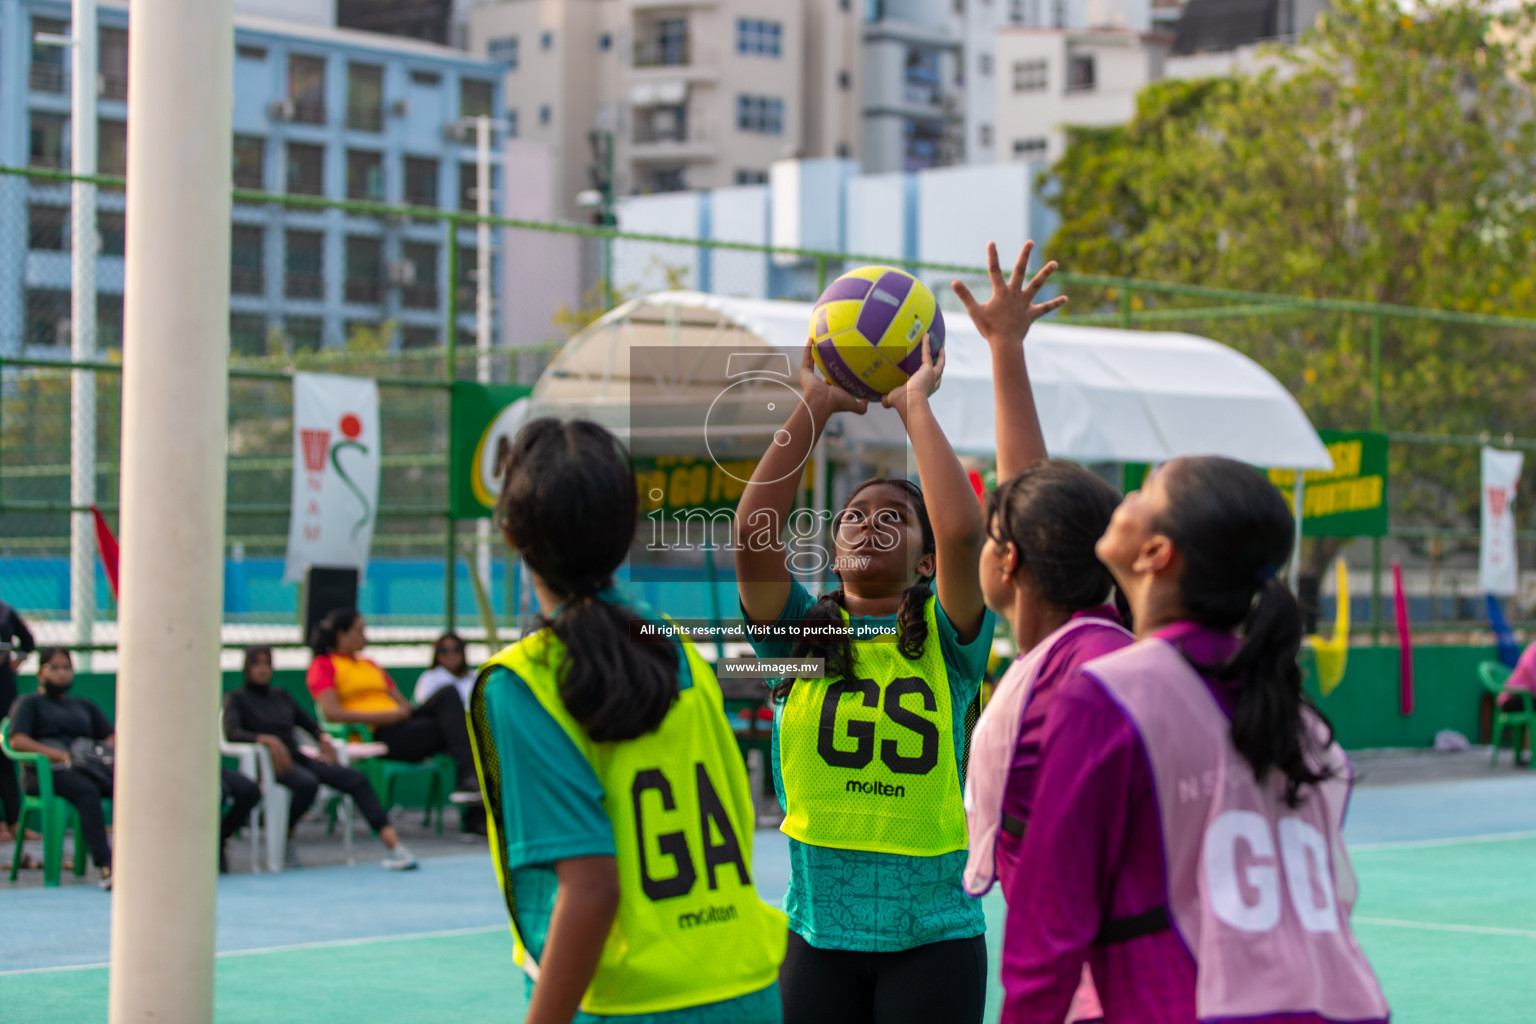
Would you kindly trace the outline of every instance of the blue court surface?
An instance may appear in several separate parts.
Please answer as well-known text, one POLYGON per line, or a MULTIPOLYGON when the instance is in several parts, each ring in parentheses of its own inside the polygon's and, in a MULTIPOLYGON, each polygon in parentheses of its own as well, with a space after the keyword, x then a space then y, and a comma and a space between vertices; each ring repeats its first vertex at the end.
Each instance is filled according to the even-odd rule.
MULTIPOLYGON (((427 858, 416 873, 386 873, 374 863, 220 879, 218 895, 217 1021, 383 1024, 447 1019, 459 1024, 520 1021, 525 1003, 525 980, 510 960, 511 943, 488 854, 478 853, 427 858)), ((1386 988, 1397 1021, 1407 1024, 1492 1024, 1536 1021, 1536 888, 1529 880, 1536 865, 1536 774, 1512 773, 1507 777, 1393 786, 1364 786, 1356 791, 1346 827, 1361 889, 1355 927, 1386 988)), ((89 885, 7 890, 0 884, 0 1020, 8 1024, 92 1024, 106 1019, 109 898, 89 885)), ((787 880, 787 850, 777 831, 756 834, 756 879, 765 899, 780 900, 787 880)), ((995 892, 987 898, 994 976, 1002 919, 1002 903, 995 892)), ((996 1019, 1001 992, 993 980, 988 1019, 996 1019)))

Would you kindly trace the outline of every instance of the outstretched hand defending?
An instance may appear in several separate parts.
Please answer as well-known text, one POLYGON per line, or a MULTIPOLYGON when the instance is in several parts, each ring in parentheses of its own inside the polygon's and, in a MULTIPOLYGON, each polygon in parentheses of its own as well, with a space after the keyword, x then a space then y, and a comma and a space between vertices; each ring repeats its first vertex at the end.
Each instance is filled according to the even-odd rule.
POLYGON ((966 285, 957 279, 951 286, 979 331, 991 345, 1015 345, 1021 342, 1034 321, 1066 304, 1067 296, 1060 296, 1036 305, 1033 300, 1058 265, 1055 261, 1048 262, 1026 285, 1025 274, 1034 243, 1026 240, 1009 279, 1004 280, 995 243, 988 243, 988 273, 992 288, 991 298, 984 305, 979 303, 966 285))

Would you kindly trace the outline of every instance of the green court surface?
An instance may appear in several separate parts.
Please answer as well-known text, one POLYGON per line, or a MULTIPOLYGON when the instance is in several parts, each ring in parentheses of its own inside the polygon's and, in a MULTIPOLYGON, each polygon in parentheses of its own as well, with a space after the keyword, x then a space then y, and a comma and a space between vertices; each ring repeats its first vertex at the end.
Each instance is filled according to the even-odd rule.
MULTIPOLYGON (((1536 889, 1528 880, 1536 863, 1536 833, 1521 830, 1498 835, 1392 840, 1356 845, 1352 855, 1362 890, 1354 918, 1356 931, 1383 983, 1396 1021, 1407 1024, 1512 1024, 1536 1021, 1536 889)), ((276 1021, 327 1024, 413 1024, 424 1021, 507 1024, 521 1020, 525 999, 525 980, 511 961, 511 942, 505 927, 489 922, 496 905, 495 892, 486 892, 483 923, 449 931, 343 937, 308 943, 230 950, 220 953, 216 971, 216 1019, 222 1024, 263 1024, 276 1021)), ((97 961, 81 966, 29 966, 13 971, 0 959, 0 1020, 8 1024, 90 1024, 106 1020, 107 969, 97 961)), ((1535 780, 1491 792, 1470 784, 1391 788, 1399 801, 1409 788, 1423 788, 1427 806, 1454 805, 1462 795, 1480 799, 1536 796, 1535 780)), ((359 885, 378 898, 383 884, 360 868, 308 870, 306 884, 359 885)), ((987 899, 992 967, 988 1019, 996 1021, 1001 993, 995 979, 1003 906, 995 891, 987 899)), ((6 912, 23 893, 0 892, 0 952, 16 951, 18 920, 6 912)), ((759 863, 777 860, 780 842, 776 833, 758 834, 759 863)), ((1386 830, 1388 835, 1435 833, 1422 819, 1386 830)), ((476 885, 484 867, 476 858, 444 858, 443 875, 452 860, 471 861, 476 885)), ((35 889, 22 917, 31 916, 45 895, 35 889)), ((353 932, 368 931, 367 917, 349 925, 353 932)), ((1398 809, 1383 805, 1378 820, 1398 809)), ((420 875, 434 870, 429 860, 420 875)))

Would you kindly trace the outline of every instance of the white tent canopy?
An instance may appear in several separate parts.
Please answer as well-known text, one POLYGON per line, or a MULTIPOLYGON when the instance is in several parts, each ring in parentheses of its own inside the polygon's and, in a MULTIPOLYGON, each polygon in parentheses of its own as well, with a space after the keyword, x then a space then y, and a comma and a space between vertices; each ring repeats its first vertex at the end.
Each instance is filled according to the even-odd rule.
MULTIPOLYGON (((1217 454, 1260 466, 1330 470, 1333 462, 1310 422, 1290 393, 1255 361, 1215 341, 1189 334, 1072 326, 1044 322, 1032 327, 1025 354, 1048 451, 1081 462, 1159 463, 1185 455, 1217 454)), ((586 416, 613 428, 638 449, 680 454, 712 442, 714 455, 734 437, 744 453, 760 448, 785 419, 785 407, 762 401, 763 389, 724 417, 710 398, 731 387, 740 374, 720 372, 696 358, 685 357, 659 371, 655 354, 668 346, 696 355, 703 348, 760 353, 755 371, 769 392, 798 382, 798 362, 813 308, 809 303, 730 298, 694 292, 662 292, 625 303, 570 340, 542 376, 533 394, 533 415, 586 416), (645 367, 631 379, 631 348, 643 347, 645 367), (711 408, 708 430, 698 422, 700 408, 711 408), (791 355, 790 361, 772 354, 773 348, 791 355)), ((951 313, 947 318, 947 366, 932 406, 953 446, 962 454, 990 456, 995 453, 994 408, 989 348, 966 317, 951 313)), ((845 415, 827 433, 843 445, 905 446, 905 437, 895 412, 874 407, 865 417, 845 415)))

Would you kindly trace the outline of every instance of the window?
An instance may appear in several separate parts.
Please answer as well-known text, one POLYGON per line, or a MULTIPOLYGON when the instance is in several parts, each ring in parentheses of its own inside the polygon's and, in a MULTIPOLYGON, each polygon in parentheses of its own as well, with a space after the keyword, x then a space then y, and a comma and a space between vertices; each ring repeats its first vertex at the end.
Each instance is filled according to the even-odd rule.
POLYGON ((539 122, 541 126, 546 126, 550 124, 552 116, 551 106, 547 105, 542 105, 539 109, 539 122))
POLYGON ((457 300, 461 309, 473 309, 475 305, 478 267, 478 249, 473 246, 460 246, 458 252, 458 278, 456 284, 457 300))
POLYGON ((737 21, 737 52, 741 54, 779 58, 781 52, 782 27, 780 22, 744 18, 737 21))
POLYGON ((1048 146, 1048 139, 1041 137, 1036 138, 1022 139, 1015 140, 1013 146, 1014 156, 1028 161, 1044 159, 1048 146))
POLYGON ((906 102, 926 106, 936 106, 942 103, 942 77, 940 69, 940 55, 937 49, 925 47, 912 47, 907 50, 903 81, 903 95, 906 102))
POLYGON ((422 70, 414 70, 410 72, 410 79, 413 84, 422 86, 433 87, 438 86, 441 81, 441 76, 439 73, 422 70))
POLYGON ((506 123, 506 136, 509 138, 518 138, 520 129, 518 111, 514 109, 506 111, 504 119, 506 123))
MULTIPOLYGON (((37 42, 34 37, 31 47, 30 86, 34 92, 65 93, 67 84, 65 65, 66 47, 55 44, 37 42)), ((33 36, 40 35, 67 36, 69 32, 69 23, 55 19, 33 17, 32 22, 33 36)))
POLYGON ((122 346, 124 299, 123 294, 98 293, 97 302, 97 317, 95 347, 99 350, 110 349, 120 350, 122 346))
POLYGON ((126 100, 128 76, 128 35, 125 29, 101 26, 98 30, 98 62, 100 77, 100 94, 102 98, 112 100, 126 100))
POLYGON ((540 44, 541 50, 549 51, 553 45, 553 33, 550 31, 543 31, 540 37, 540 44))
POLYGON ((264 61, 267 57, 267 50, 262 47, 246 44, 242 44, 236 46, 236 56, 240 59, 259 61, 264 61))
POLYGON ((432 327, 406 326, 401 330, 401 347, 405 349, 422 349, 438 347, 437 329, 432 327))
POLYGON ((348 73, 347 127, 355 130, 377 132, 382 130, 384 98, 383 91, 383 68, 375 65, 349 64, 348 73))
POLYGON ((298 123, 321 124, 326 123, 325 98, 325 58, 293 55, 289 59, 287 98, 293 103, 293 120, 298 123))
POLYGON ((322 337, 322 322, 319 318, 299 317, 286 317, 283 329, 292 352, 313 352, 321 349, 322 337))
POLYGON ((597 43, 599 52, 609 52, 612 48, 613 38, 611 33, 605 32, 599 35, 597 43))
POLYGON ((404 161, 404 202, 414 206, 437 207, 439 203, 439 165, 436 159, 418 157, 406 157, 404 161))
POLYGON ((27 332, 26 343, 31 346, 68 348, 71 342, 69 314, 71 302, 70 292, 66 290, 42 289, 28 289, 26 293, 27 332))
POLYGON ((67 234, 66 230, 70 217, 70 211, 67 207, 31 205, 28 210, 29 217, 28 234, 28 249, 35 250, 61 251, 67 249, 67 234))
POLYGON ((232 313, 230 317, 230 341, 232 354, 250 357, 260 357, 266 355, 266 326, 264 316, 260 314, 240 313, 232 313))
POLYGON ((374 237, 347 237, 346 242, 345 277, 345 302, 372 304, 380 302, 382 290, 383 264, 381 239, 374 237))
POLYGON ((323 297, 323 235, 318 232, 288 230, 286 234, 284 291, 285 297, 299 299, 319 299, 323 297))
POLYGON ((776 135, 783 134, 783 120, 784 104, 781 98, 744 95, 739 95, 737 105, 737 126, 740 131, 776 135))
POLYGON ((376 152, 347 150, 347 175, 346 198, 368 201, 383 201, 384 197, 383 164, 382 155, 376 152))
POLYGON ((319 196, 323 194, 324 182, 323 168, 324 164, 324 150, 321 146, 289 142, 287 146, 286 191, 291 194, 319 196))
POLYGON ((124 257, 126 249, 126 221, 124 212, 117 211, 101 210, 97 214, 100 255, 124 257))
POLYGON ((849 71, 843 70, 838 72, 838 85, 841 90, 850 90, 852 86, 852 77, 849 71))
POLYGON ((1066 27, 1066 7, 1065 0, 1052 0, 1052 27, 1057 28, 1062 28, 1066 27))
POLYGON ((33 111, 30 116, 29 149, 29 165, 34 167, 51 168, 61 168, 65 167, 64 142, 67 131, 67 121, 64 115, 33 111))
POLYGON ((98 169, 100 174, 125 176, 127 168, 127 129, 126 122, 98 119, 98 169))
MULTIPOLYGON (((461 162, 459 166, 460 211, 473 212, 477 211, 478 187, 478 166, 472 162, 461 162)), ((493 165, 490 169, 490 178, 489 187, 494 198, 499 178, 499 169, 493 165)))
POLYGON ((983 123, 978 125, 978 144, 983 147, 990 147, 993 143, 993 127, 989 124, 983 123))
POLYGON ((235 294, 262 295, 265 291, 265 230, 259 225, 233 225, 231 236, 231 292, 235 294))
POLYGON ((845 142, 839 142, 836 147, 836 156, 840 159, 850 159, 852 154, 851 146, 845 142))
POLYGON ((494 92, 492 83, 484 80, 462 79, 460 86, 460 117, 493 116, 493 100, 494 92))
POLYGON ((1014 24, 1026 24, 1034 22, 1032 18, 1027 18, 1025 10, 1025 0, 1010 0, 1008 15, 1008 20, 1014 24))
POLYGON ((1013 88, 1015 92, 1037 91, 1047 88, 1047 61, 1042 59, 1015 62, 1013 66, 1013 88))
POLYGON ((683 191, 688 188, 685 166, 657 167, 651 174, 646 191, 656 193, 683 191))
POLYGON ((1095 88, 1095 58, 1090 55, 1074 55, 1069 57, 1067 84, 1066 88, 1067 92, 1089 91, 1095 88))
POLYGON ((639 67, 656 66, 687 66, 690 60, 689 30, 686 18, 665 18, 655 21, 645 35, 636 39, 635 44, 634 64, 639 67))
POLYGON ((769 176, 767 170, 749 169, 738 169, 735 174, 735 183, 739 186, 759 185, 768 183, 769 176))
POLYGON ((437 267, 438 247, 432 243, 404 242, 401 247, 402 259, 413 267, 412 283, 403 286, 401 290, 401 304, 408 308, 435 309, 438 304, 437 267))
POLYGON ((517 36, 509 36, 490 39, 487 44, 487 53, 489 61, 504 66, 508 71, 517 69, 519 61, 519 40, 517 36))
POLYGON ((993 55, 986 53, 978 54, 978 74, 982 76, 991 76, 993 72, 993 55))
POLYGON ((633 111, 634 133, 634 143, 681 142, 688 138, 687 107, 679 104, 637 108, 633 111))
POLYGON ((255 136, 235 135, 233 141, 233 183, 238 188, 264 191, 265 139, 255 136))

